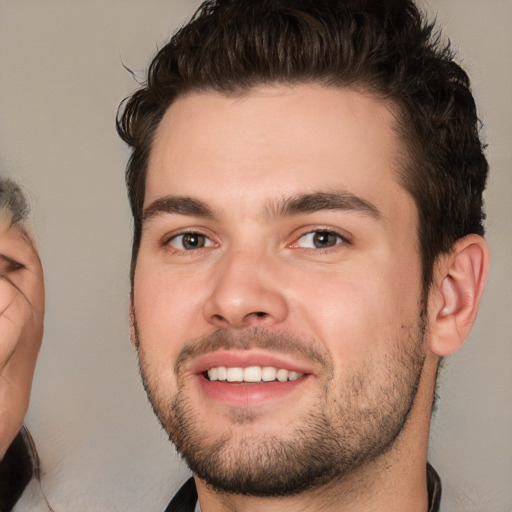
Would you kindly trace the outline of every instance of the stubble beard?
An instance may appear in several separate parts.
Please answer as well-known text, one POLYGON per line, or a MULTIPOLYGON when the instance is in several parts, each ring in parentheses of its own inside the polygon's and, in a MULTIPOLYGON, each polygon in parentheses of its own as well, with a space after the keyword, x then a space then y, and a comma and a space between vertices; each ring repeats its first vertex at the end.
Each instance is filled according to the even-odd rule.
MULTIPOLYGON (((169 437, 194 474, 218 491, 231 494, 264 497, 289 496, 344 480, 356 470, 373 461, 390 450, 404 428, 414 403, 424 362, 425 321, 423 310, 415 326, 402 326, 402 336, 396 342, 387 361, 375 362, 386 367, 387 375, 375 385, 375 371, 382 369, 368 364, 353 370, 341 383, 335 380, 330 360, 318 354, 325 367, 325 377, 322 383, 318 402, 297 421, 285 440, 275 435, 253 433, 258 429, 244 431, 244 425, 250 426, 254 419, 252 411, 232 411, 231 418, 236 435, 211 432, 207 424, 199 418, 187 395, 187 386, 180 385, 176 396, 167 398, 158 388, 156 376, 152 374, 140 345, 140 338, 136 330, 141 376, 152 407, 169 437)), ((308 350, 307 342, 252 328, 249 332, 235 334, 219 331, 188 346, 201 346, 204 351, 214 348, 245 348, 254 347, 280 349, 294 347, 304 355, 308 350)), ((188 349, 181 354, 183 361, 191 354, 188 349)), ((310 352, 308 358, 316 356, 310 352)))

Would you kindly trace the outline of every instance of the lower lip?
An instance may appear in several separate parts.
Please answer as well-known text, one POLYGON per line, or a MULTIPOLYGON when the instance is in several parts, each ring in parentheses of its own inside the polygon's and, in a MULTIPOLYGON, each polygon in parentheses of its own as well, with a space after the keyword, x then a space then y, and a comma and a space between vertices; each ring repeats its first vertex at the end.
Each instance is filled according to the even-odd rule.
POLYGON ((263 405, 264 403, 276 400, 294 392, 308 380, 308 375, 293 381, 282 382, 276 381, 255 384, 249 383, 230 383, 222 381, 209 381, 202 375, 198 375, 198 379, 203 393, 210 399, 229 407, 241 408, 245 409, 263 405))

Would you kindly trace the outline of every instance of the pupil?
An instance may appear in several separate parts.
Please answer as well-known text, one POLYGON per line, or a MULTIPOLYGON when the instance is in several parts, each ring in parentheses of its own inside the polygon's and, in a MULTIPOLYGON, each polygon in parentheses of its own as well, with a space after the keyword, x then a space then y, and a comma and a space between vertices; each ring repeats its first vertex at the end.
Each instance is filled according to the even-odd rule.
POLYGON ((200 235, 196 234, 189 234, 184 236, 183 240, 183 244, 186 249, 195 249, 200 248, 204 246, 204 237, 200 235))
POLYGON ((314 235, 314 243, 316 247, 333 247, 336 243, 336 235, 332 233, 326 232, 319 232, 314 235))

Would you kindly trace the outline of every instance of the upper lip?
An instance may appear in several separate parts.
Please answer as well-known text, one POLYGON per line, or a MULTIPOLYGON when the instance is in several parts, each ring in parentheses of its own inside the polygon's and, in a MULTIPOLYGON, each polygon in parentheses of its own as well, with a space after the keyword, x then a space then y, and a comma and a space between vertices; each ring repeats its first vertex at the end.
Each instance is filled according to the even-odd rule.
POLYGON ((304 361, 297 361, 296 358, 282 354, 275 354, 254 350, 220 350, 200 356, 190 364, 189 372, 193 374, 200 374, 213 367, 240 367, 244 368, 252 366, 266 366, 278 368, 305 374, 313 373, 313 365, 304 361))

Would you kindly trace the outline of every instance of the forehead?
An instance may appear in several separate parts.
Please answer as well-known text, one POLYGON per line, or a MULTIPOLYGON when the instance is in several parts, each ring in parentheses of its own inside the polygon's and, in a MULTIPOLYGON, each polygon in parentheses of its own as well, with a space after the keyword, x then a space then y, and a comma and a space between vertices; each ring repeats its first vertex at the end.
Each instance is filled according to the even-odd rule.
POLYGON ((259 87, 239 96, 228 96, 214 92, 197 92, 181 97, 168 109, 156 132, 149 161, 145 201, 145 206, 166 194, 198 196, 203 200, 225 204, 242 200, 247 207, 273 195, 290 195, 312 191, 342 189, 377 202, 385 195, 391 202, 396 194, 405 192, 398 183, 399 163, 405 153, 394 128, 393 104, 350 89, 330 88, 314 85, 259 87))

